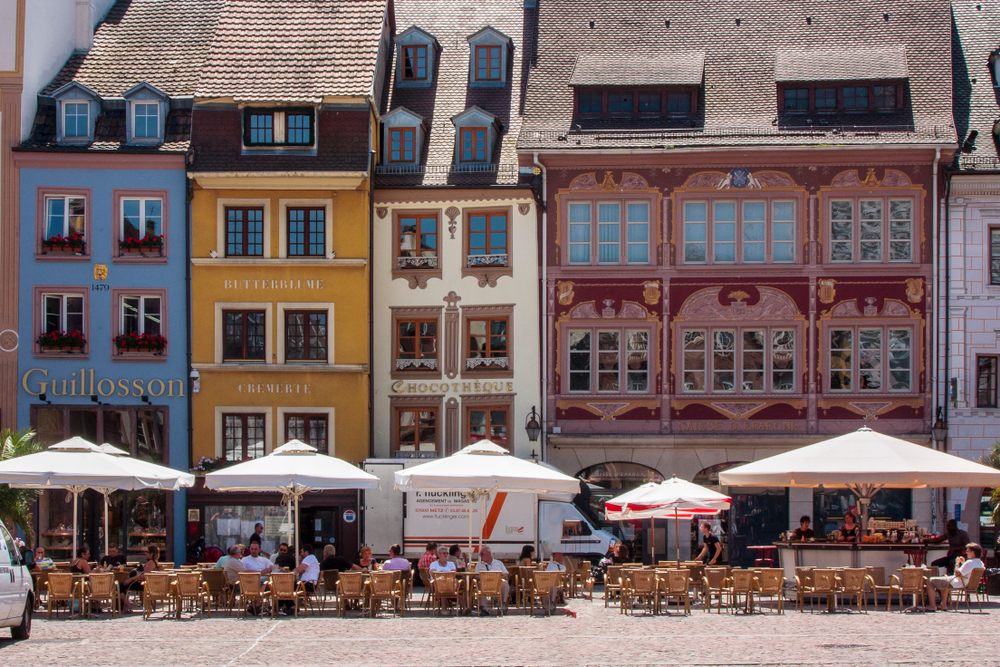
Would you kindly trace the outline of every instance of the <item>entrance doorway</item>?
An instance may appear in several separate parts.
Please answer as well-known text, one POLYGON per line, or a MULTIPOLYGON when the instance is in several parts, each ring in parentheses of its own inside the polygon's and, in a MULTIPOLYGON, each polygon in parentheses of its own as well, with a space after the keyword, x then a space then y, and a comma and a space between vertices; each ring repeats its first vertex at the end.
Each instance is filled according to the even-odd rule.
MULTIPOLYGON (((340 515, 340 507, 316 508, 300 509, 300 522, 301 536, 300 543, 317 545, 334 544, 338 550, 338 554, 349 559, 355 554, 343 550, 348 546, 343 543, 340 531, 340 523, 337 519, 340 515)), ((321 551, 322 547, 316 547, 321 551)))
POLYGON ((788 528, 788 492, 786 488, 739 488, 736 493, 733 486, 730 491, 732 502, 728 534, 729 547, 728 562, 734 566, 745 567, 752 566, 757 555, 746 547, 757 545, 769 545, 777 540, 779 534, 788 528))

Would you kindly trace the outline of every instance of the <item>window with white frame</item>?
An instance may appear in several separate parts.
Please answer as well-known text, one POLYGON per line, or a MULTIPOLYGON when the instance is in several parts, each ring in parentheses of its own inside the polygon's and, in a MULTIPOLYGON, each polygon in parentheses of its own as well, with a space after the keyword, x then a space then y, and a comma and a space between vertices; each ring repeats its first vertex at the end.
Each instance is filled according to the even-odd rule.
POLYGON ((85 241, 86 223, 86 212, 87 202, 85 197, 80 196, 46 195, 45 200, 45 223, 43 239, 47 241, 63 239, 63 240, 78 239, 81 243, 85 241))
POLYGON ((54 331, 69 332, 84 332, 84 300, 83 296, 76 294, 47 293, 42 295, 42 323, 43 333, 49 333, 54 331))
POLYGON ((913 387, 913 332, 911 328, 855 326, 851 327, 836 327, 828 330, 828 388, 832 391, 855 392, 878 392, 911 391, 913 387))
POLYGON ((162 239, 162 220, 163 200, 159 198, 131 197, 122 197, 121 202, 121 217, 120 240, 125 241, 146 239, 151 240, 162 239))
POLYGON ((80 140, 89 138, 90 132, 90 103, 86 101, 66 101, 62 102, 63 122, 63 137, 68 140, 80 140))
POLYGON ((832 199, 829 203, 830 237, 829 261, 834 262, 912 262, 914 257, 914 201, 910 198, 884 198, 861 197, 832 199))
POLYGON ((686 393, 754 393, 795 391, 796 333, 794 329, 782 328, 749 327, 745 328, 701 328, 684 330, 681 335, 682 363, 681 390, 686 393))
POLYGON ((131 334, 162 335, 162 300, 160 296, 138 295, 123 295, 120 302, 121 334, 131 334))
POLYGON ((569 264, 648 264, 650 260, 651 205, 649 201, 626 200, 622 201, 572 201, 568 203, 569 264))
POLYGON ((738 200, 688 200, 683 203, 683 262, 692 264, 707 263, 721 264, 792 263, 796 261, 796 201, 782 199, 742 199, 738 200))
POLYGON ((567 336, 569 385, 569 393, 604 393, 617 394, 650 392, 650 330, 644 329, 573 328, 569 330, 567 336))

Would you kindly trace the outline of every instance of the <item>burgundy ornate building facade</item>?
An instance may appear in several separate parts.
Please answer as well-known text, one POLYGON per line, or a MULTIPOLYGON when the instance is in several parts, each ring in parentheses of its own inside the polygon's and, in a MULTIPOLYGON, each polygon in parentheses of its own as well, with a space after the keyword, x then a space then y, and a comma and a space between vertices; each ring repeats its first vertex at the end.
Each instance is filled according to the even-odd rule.
MULTIPOLYGON (((791 16, 775 2, 753 3, 731 18, 701 17, 687 2, 631 3, 629 21, 605 22, 590 4, 547 2, 539 6, 539 57, 529 85, 527 110, 519 145, 523 162, 537 165, 545 181, 545 363, 547 457, 554 465, 614 490, 671 474, 716 485, 718 470, 866 425, 927 444, 935 410, 930 372, 934 346, 930 287, 941 160, 956 148, 948 97, 930 89, 948 76, 950 22, 947 2, 928 2, 921 16, 850 9, 846 3, 809 3, 791 16), (784 49, 796 34, 813 45, 808 49, 784 49)), ((818 513, 820 522, 842 510, 845 499, 801 490, 745 493, 739 492, 730 535, 734 561, 747 541, 770 540, 802 514, 818 513)), ((929 520, 929 496, 918 492, 888 499, 884 511, 929 520)))

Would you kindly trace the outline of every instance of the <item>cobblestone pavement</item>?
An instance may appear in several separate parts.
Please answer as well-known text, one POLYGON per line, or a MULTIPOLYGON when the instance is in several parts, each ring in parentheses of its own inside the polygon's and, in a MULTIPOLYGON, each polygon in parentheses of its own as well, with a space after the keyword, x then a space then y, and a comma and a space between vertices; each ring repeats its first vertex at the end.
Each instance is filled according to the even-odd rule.
POLYGON ((995 598, 984 613, 805 613, 787 609, 785 615, 707 614, 697 606, 688 618, 675 612, 672 616, 624 616, 595 596, 594 601, 572 600, 567 607, 576 617, 564 612, 545 619, 516 612, 502 618, 436 617, 421 610, 403 618, 337 618, 331 613, 303 618, 241 618, 215 614, 211 618, 159 619, 144 622, 138 613, 121 619, 45 620, 44 613, 37 616, 29 642, 0 641, 0 662, 9 665, 143 665, 262 665, 275 666, 336 665, 586 665, 695 665, 830 664, 857 665, 933 664, 986 666, 1000 664, 1000 601, 995 598))

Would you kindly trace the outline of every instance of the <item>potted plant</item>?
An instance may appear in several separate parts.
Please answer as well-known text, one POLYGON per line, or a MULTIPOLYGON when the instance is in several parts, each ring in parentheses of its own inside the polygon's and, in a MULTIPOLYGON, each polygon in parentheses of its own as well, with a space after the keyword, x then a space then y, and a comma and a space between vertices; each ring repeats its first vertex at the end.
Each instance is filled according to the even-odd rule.
POLYGON ((54 251, 71 252, 77 254, 81 254, 85 251, 86 243, 83 234, 79 232, 73 232, 67 235, 56 234, 43 239, 42 244, 43 249, 50 251, 54 251))
POLYGON ((143 237, 131 236, 125 238, 119 241, 119 249, 121 253, 126 254, 137 253, 141 255, 148 253, 153 253, 162 254, 162 250, 164 239, 163 235, 159 235, 151 233, 148 233, 143 237))
POLYGON ((82 351, 86 343, 86 339, 80 330, 61 331, 63 330, 52 330, 39 335, 36 342, 40 349, 47 351, 62 350, 70 352, 75 351, 82 351))
POLYGON ((142 351, 151 352, 156 355, 162 354, 167 344, 167 339, 162 335, 151 333, 140 333, 133 331, 134 332, 116 335, 113 340, 117 353, 122 354, 122 353, 142 351))

